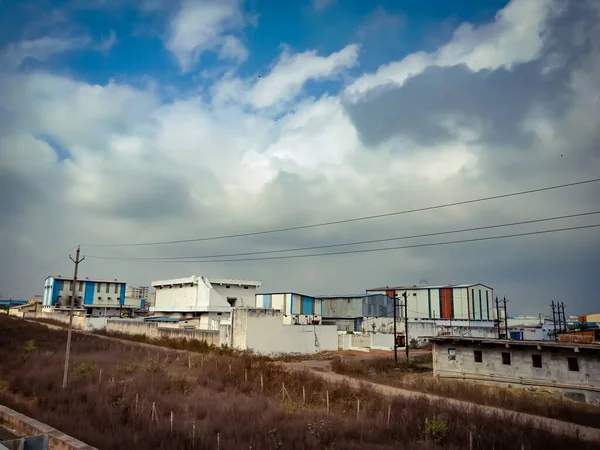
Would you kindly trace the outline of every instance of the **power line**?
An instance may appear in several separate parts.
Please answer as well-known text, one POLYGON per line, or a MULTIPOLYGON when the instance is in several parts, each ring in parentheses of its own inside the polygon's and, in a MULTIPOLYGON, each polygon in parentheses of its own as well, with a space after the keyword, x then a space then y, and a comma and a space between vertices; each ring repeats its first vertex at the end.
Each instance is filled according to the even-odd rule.
POLYGON ((559 216, 516 222, 454 230, 388 238, 324 245, 292 248, 239 253, 209 255, 187 256, 163 257, 121 257, 99 256, 88 255, 89 258, 114 260, 128 260, 132 261, 141 260, 179 260, 209 258, 219 258, 268 254, 332 248, 345 246, 360 245, 409 239, 438 236, 450 234, 467 232, 484 230, 505 227, 544 222, 591 215, 600 214, 600 211, 589 212, 559 216))
POLYGON ((380 214, 326 222, 275 229, 235 234, 199 238, 165 241, 161 241, 141 243, 117 244, 88 244, 87 247, 127 247, 142 246, 165 245, 227 239, 268 234, 320 227, 375 219, 444 208, 516 196, 546 191, 592 183, 600 181, 600 178, 528 190, 511 193, 473 199, 425 207, 380 214))
POLYGON ((235 262, 256 261, 303 258, 351 254, 386 251, 404 249, 427 247, 473 242, 492 240, 535 235, 557 232, 600 227, 600 224, 589 225, 570 227, 549 230, 545 230, 523 233, 460 240, 432 243, 418 244, 402 246, 368 249, 354 250, 338 252, 320 253, 301 255, 278 256, 257 258, 242 258, 234 259, 212 260, 143 260, 139 262, 181 263, 212 263, 235 262))

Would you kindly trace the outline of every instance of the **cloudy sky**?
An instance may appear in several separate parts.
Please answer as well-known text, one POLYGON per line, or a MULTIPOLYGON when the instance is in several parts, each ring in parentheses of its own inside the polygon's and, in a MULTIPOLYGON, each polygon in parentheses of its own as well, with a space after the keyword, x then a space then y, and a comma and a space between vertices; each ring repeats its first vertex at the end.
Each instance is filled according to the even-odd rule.
POLYGON ((259 258, 416 245, 600 224, 600 214, 479 231, 305 251, 230 257, 252 261, 206 262, 207 256, 260 252, 392 238, 600 211, 600 182, 477 203, 334 225, 244 237, 150 246, 121 245, 212 237, 292 227, 406 210, 600 178, 600 2, 596 0, 428 1, 419 2, 327 0, 270 1, 266 0, 69 0, 1 1, 0 10, 0 297, 19 298, 41 293, 45 276, 72 273, 68 251, 80 243, 86 258, 79 269, 82 276, 120 278, 133 285, 194 274, 259 279, 265 291, 298 291, 309 294, 360 293, 370 286, 483 282, 510 299, 509 313, 548 313, 550 300, 566 302, 568 315, 599 312, 600 228, 590 228, 496 240, 317 257, 255 260, 259 258), (157 259, 196 256, 185 261, 157 259))

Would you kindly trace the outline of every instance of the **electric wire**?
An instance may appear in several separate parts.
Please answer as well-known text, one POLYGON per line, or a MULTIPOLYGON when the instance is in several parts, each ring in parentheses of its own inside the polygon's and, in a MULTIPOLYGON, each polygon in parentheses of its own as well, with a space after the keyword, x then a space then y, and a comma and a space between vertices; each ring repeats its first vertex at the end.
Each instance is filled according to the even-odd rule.
POLYGON ((432 210, 476 203, 486 201, 523 195, 534 193, 599 182, 600 178, 592 179, 569 183, 497 195, 431 206, 373 215, 352 218, 326 222, 274 229, 234 234, 198 238, 138 243, 106 244, 87 244, 86 247, 128 247, 143 246, 166 245, 206 241, 228 239, 292 231, 348 223, 401 215, 432 210))
POLYGON ((119 257, 88 255, 88 257, 96 259, 119 260, 137 261, 138 260, 183 260, 190 259, 219 258, 260 255, 321 249, 386 242, 445 235, 450 234, 478 231, 511 226, 530 224, 593 215, 600 214, 599 210, 590 212, 550 217, 539 219, 476 227, 421 234, 369 240, 334 244, 271 250, 237 253, 210 255, 182 256, 165 257, 161 256, 157 257, 119 257))
POLYGON ((600 224, 569 227, 547 230, 542 230, 530 232, 496 236, 491 236, 478 238, 458 240, 442 242, 428 243, 379 248, 365 249, 323 253, 278 256, 254 258, 241 258, 213 260, 142 260, 138 262, 182 263, 213 263, 236 262, 294 259, 328 256, 377 252, 405 249, 429 247, 474 242, 512 238, 524 236, 528 236, 546 234, 565 231, 587 229, 600 227, 600 224))

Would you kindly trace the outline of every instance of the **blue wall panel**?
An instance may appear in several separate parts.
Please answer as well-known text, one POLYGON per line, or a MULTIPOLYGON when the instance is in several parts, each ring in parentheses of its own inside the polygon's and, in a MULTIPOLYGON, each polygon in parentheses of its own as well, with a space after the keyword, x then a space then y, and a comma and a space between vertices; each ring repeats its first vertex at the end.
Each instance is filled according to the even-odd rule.
POLYGON ((314 313, 314 302, 313 298, 309 297, 302 297, 302 309, 301 313, 305 315, 313 315, 314 313))
POLYGON ((126 287, 125 283, 124 283, 120 285, 120 295, 119 299, 120 305, 124 305, 125 297, 125 293, 126 287))
POLYGON ((271 294, 264 294, 263 297, 263 308, 271 308, 271 298, 272 300, 271 294))
POLYGON ((92 305, 94 300, 95 287, 95 283, 94 282, 86 281, 85 284, 84 305, 92 305))
POLYGON ((54 280, 51 300, 51 304, 53 307, 56 303, 61 290, 62 282, 61 280, 54 280))

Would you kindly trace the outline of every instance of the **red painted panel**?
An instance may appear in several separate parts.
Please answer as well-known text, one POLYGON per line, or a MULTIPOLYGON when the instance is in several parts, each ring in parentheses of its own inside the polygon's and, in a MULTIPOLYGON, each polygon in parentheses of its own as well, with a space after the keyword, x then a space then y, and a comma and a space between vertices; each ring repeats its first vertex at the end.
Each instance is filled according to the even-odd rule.
POLYGON ((441 288, 442 304, 442 309, 441 313, 443 318, 449 319, 452 318, 452 304, 451 288, 441 288))

